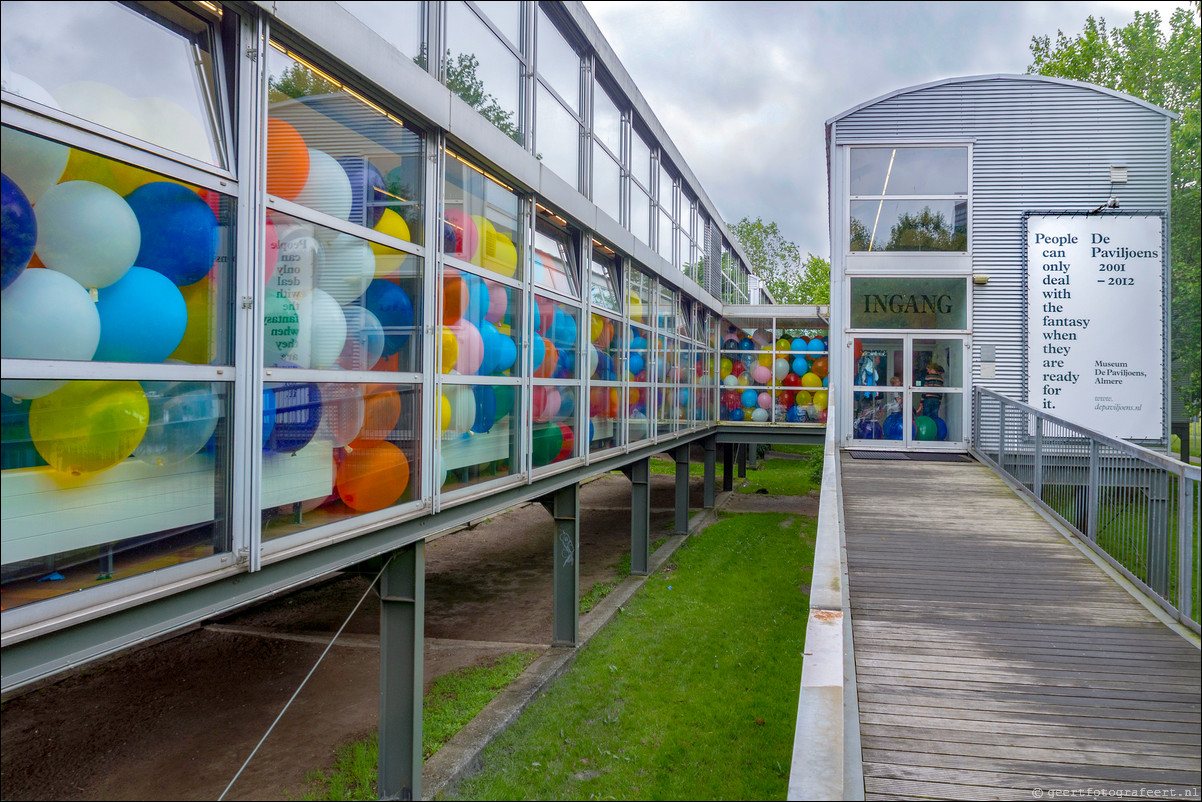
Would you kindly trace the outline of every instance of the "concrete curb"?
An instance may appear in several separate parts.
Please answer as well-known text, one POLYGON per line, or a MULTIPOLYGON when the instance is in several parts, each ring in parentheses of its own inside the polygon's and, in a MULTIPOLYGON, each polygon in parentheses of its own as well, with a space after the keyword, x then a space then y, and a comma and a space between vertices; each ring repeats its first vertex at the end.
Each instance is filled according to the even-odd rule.
MULTIPOLYGON (((552 648, 528 667, 525 672, 507 687, 435 754, 424 762, 422 774, 423 799, 432 800, 451 789, 462 779, 479 770, 483 751, 547 688, 571 666, 581 649, 617 615, 620 610, 646 582, 647 576, 631 576, 626 579, 587 614, 581 617, 579 632, 580 642, 576 648, 552 648)), ((671 535, 651 557, 648 576, 658 571, 687 539, 717 521, 718 513, 733 495, 733 491, 717 493, 714 508, 702 510, 691 517, 687 535, 671 535)))

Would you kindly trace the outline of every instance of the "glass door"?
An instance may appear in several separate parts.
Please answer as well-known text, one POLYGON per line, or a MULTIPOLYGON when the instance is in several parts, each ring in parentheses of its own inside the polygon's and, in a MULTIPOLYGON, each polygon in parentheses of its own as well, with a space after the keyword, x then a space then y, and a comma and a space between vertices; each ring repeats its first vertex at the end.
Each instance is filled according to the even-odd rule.
POLYGON ((896 448, 962 447, 965 440, 965 406, 964 397, 967 338, 962 336, 905 334, 891 333, 887 335, 860 335, 853 338, 853 378, 850 439, 856 445, 877 445, 896 448))

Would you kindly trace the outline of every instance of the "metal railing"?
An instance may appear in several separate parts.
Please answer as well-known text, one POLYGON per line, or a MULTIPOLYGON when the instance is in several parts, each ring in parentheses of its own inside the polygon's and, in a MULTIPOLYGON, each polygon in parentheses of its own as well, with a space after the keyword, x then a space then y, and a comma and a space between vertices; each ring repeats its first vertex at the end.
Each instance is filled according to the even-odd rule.
POLYGON ((976 457, 1022 485, 1031 497, 1176 618, 1197 633, 1199 629, 1199 583, 1200 569, 1199 524, 1202 495, 1199 491, 1200 469, 1165 455, 1079 426, 978 386, 973 393, 973 450, 976 457))

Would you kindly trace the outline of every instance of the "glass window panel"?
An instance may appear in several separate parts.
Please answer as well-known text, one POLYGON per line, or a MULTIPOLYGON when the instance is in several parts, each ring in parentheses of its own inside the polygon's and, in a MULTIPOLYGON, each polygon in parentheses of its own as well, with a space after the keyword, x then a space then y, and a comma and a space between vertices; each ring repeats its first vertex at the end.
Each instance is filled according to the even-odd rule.
POLYGON ((965 399, 960 392, 944 392, 942 393, 927 393, 913 398, 912 417, 912 435, 917 441, 960 441, 963 437, 965 399))
POLYGON ((422 244, 422 137, 302 62, 272 47, 268 49, 269 97, 267 192, 323 213, 404 240, 422 244))
MULTIPOLYGON (((520 144, 522 140, 519 124, 520 94, 520 61, 464 3, 453 2, 448 5, 449 16, 447 26, 448 51, 444 68, 444 81, 449 88, 508 136, 520 144)), ((503 3, 505 7, 518 3, 503 3)), ((489 16, 495 20, 501 15, 489 16)))
POLYGON ((588 376, 597 381, 617 381, 620 377, 619 372, 623 365, 622 339, 620 335, 622 324, 614 318, 593 312, 590 316, 590 347, 588 351, 589 366, 588 376))
POLYGON ((900 391, 885 390, 873 392, 858 391, 853 393, 853 438, 860 440, 903 440, 904 422, 902 410, 902 395, 900 391))
POLYGON ((540 219, 536 227, 533 272, 533 279, 535 284, 575 297, 579 297, 575 254, 568 234, 551 227, 540 219))
POLYGON ((346 9, 405 55, 416 60, 420 59, 423 67, 425 54, 422 27, 422 8, 420 3, 404 2, 382 3, 375 0, 339 0, 339 4, 346 9))
POLYGON ((661 209, 658 216, 659 231, 658 232, 658 254, 669 262, 672 262, 673 228, 671 217, 661 209))
MULTIPOLYGON (((0 347, 3 358, 159 363, 170 360, 202 364, 230 364, 230 304, 234 243, 235 201, 230 197, 7 127, 3 128, 3 171, 14 187, 11 199, 6 192, 3 237, 5 252, 4 332, 0 347)), ((20 396, 15 380, 6 382, 4 393, 20 396)))
POLYGON ((534 342, 534 376, 539 378, 574 379, 579 377, 577 361, 577 345, 580 311, 575 308, 540 295, 535 295, 534 342))
POLYGON ((629 272, 628 314, 632 321, 645 325, 652 323, 652 305, 654 301, 655 283, 654 278, 636 269, 629 272))
POLYGON ((614 156, 621 157, 621 113, 618 107, 601 85, 594 81, 594 107, 593 134, 607 147, 614 156))
POLYGON ((578 189, 579 181, 580 124, 540 82, 537 89, 537 115, 535 131, 536 157, 572 186, 578 189))
POLYGON ((263 539, 269 540, 419 499, 420 495, 420 387, 388 384, 272 382, 265 384, 265 396, 272 396, 274 419, 263 449, 261 502, 264 521, 263 539))
POLYGON ((549 83, 575 114, 580 114, 580 82, 581 60, 579 55, 558 30, 540 6, 538 14, 537 53, 537 68, 540 76, 549 83))
POLYGON ((513 385, 459 385, 447 383, 442 385, 441 410, 439 420, 442 435, 439 441, 439 466, 434 484, 444 492, 492 481, 509 476, 520 468, 520 445, 521 388, 513 385))
POLYGON ((689 260, 690 254, 690 244, 688 239, 684 230, 678 228, 676 231, 676 238, 677 246, 674 257, 674 266, 679 269, 683 268, 684 263, 689 260))
POLYGON ((651 208, 649 196, 641 189, 636 186, 631 186, 631 209, 630 232, 643 243, 650 243, 650 230, 651 208))
POLYGON ((900 147, 896 148, 852 148, 850 157, 851 169, 851 196, 907 195, 968 195, 968 149, 961 147, 926 148, 918 147, 900 147))
POLYGON ((625 408, 628 419, 629 442, 633 444, 647 439, 655 435, 655 422, 650 416, 650 411, 653 407, 652 400, 653 389, 648 385, 630 386, 627 391, 625 408))
POLYGON ((965 252, 967 248, 967 202, 951 200, 886 200, 854 201, 850 202, 849 246, 851 251, 912 251, 965 252))
MULTIPOLYGON (((532 465, 536 469, 564 461, 576 455, 576 442, 575 421, 574 417, 570 419, 551 420, 543 422, 535 422, 532 431, 532 465)), ((560 393, 554 388, 547 388, 546 393, 550 398, 560 393)), ((537 399, 539 390, 544 388, 536 387, 531 390, 537 399)))
POLYGON ((651 185, 652 168, 651 149, 636 131, 631 137, 632 145, 631 172, 633 177, 646 189, 650 189, 651 185))
POLYGON ((851 283, 851 328, 898 329, 963 329, 967 327, 967 281, 962 278, 907 277, 903 278, 852 278, 851 283))
POLYGON ((622 445, 624 440, 622 423, 624 419, 622 412, 625 406, 620 403, 621 389, 617 384, 599 384, 594 383, 590 390, 589 421, 590 451, 596 452, 622 445))
POLYGON ((269 218, 269 243, 273 233, 279 244, 278 262, 266 279, 264 366, 341 370, 420 371, 422 310, 422 260, 416 256, 284 214, 272 213, 269 218))
POLYGON ((225 166, 219 112, 215 99, 221 96, 215 81, 215 37, 210 23, 176 5, 105 2, 72 3, 30 2, 3 2, 0 41, 3 52, 3 89, 206 163, 225 166))
POLYGON ((672 177, 661 163, 658 169, 659 180, 658 189, 658 203, 670 214, 673 208, 674 191, 675 187, 672 177))
POLYGON ((520 46, 521 14, 521 3, 516 0, 477 0, 476 5, 502 33, 516 47, 520 46))
POLYGON ((16 402, 6 394, 2 400, 3 527, 3 566, 1 584, 7 609, 229 551, 229 530, 224 505, 230 435, 227 400, 230 385, 187 381, 80 381, 50 381, 30 392, 31 401, 16 402))
POLYGON ((602 246, 594 241, 590 275, 590 295, 593 305, 619 313, 622 311, 620 296, 620 280, 615 257, 601 250, 602 246))
POLYGON ((678 319, 677 299, 676 294, 670 287, 662 286, 659 289, 659 296, 657 308, 658 322, 658 328, 662 331, 676 331, 678 319))
POLYGON ((469 272, 448 267, 445 271, 439 297, 441 326, 439 339, 436 344, 440 370, 444 374, 491 376, 518 376, 522 374, 519 344, 521 337, 521 292, 516 288, 469 272))
POLYGON ((964 387, 963 342, 959 339, 949 339, 919 338, 912 339, 912 366, 911 375, 913 387, 923 388, 924 392, 937 392, 944 388, 960 388, 964 387))
POLYGON ((443 230, 443 251, 448 255, 509 278, 522 279, 521 241, 519 230, 519 198, 515 193, 466 160, 448 151, 445 186, 446 202, 443 230))
POLYGON ((621 166, 607 154, 598 143, 593 144, 593 202, 616 221, 620 219, 621 197, 621 166))
POLYGON ((651 349, 651 336, 649 330, 639 326, 631 326, 628 346, 627 371, 627 379, 632 382, 646 383, 653 374, 653 365, 654 355, 651 349))

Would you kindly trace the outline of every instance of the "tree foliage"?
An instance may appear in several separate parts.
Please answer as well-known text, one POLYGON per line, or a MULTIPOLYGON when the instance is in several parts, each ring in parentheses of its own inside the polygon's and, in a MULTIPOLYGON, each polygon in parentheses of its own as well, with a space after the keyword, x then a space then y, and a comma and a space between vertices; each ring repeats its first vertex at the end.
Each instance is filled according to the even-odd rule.
POLYGON ((272 75, 269 79, 269 102, 274 103, 289 99, 332 94, 340 91, 340 87, 317 74, 298 62, 294 62, 279 76, 272 75))
POLYGON ((825 304, 830 302, 830 266, 828 260, 809 254, 803 263, 798 245, 783 236, 775 222, 766 223, 758 216, 754 221, 746 217, 732 227, 732 231, 739 241, 750 262, 750 270, 759 277, 776 302, 784 304, 825 304))
MULTIPOLYGON (((485 91, 483 79, 478 76, 479 60, 474 54, 464 53, 455 56, 447 49, 443 62, 443 82, 454 93, 517 143, 522 145, 523 141, 519 127, 513 118, 513 112, 504 108, 495 96, 485 91)), ((425 45, 413 60, 420 68, 427 69, 428 63, 425 45)))
POLYGON ((1199 2, 1192 2, 1192 8, 1179 8, 1171 14, 1168 36, 1162 30, 1159 12, 1135 12, 1135 21, 1124 27, 1108 31, 1105 20, 1088 17, 1082 33, 1071 38, 1058 30, 1054 45, 1048 36, 1033 36, 1030 47, 1034 61, 1027 72, 1099 84, 1148 101, 1180 115, 1171 127, 1171 213, 1172 345, 1175 364, 1174 381, 1191 414, 1198 414, 1202 392, 1200 308, 1200 227, 1202 212, 1199 201, 1200 105, 1199 2))

